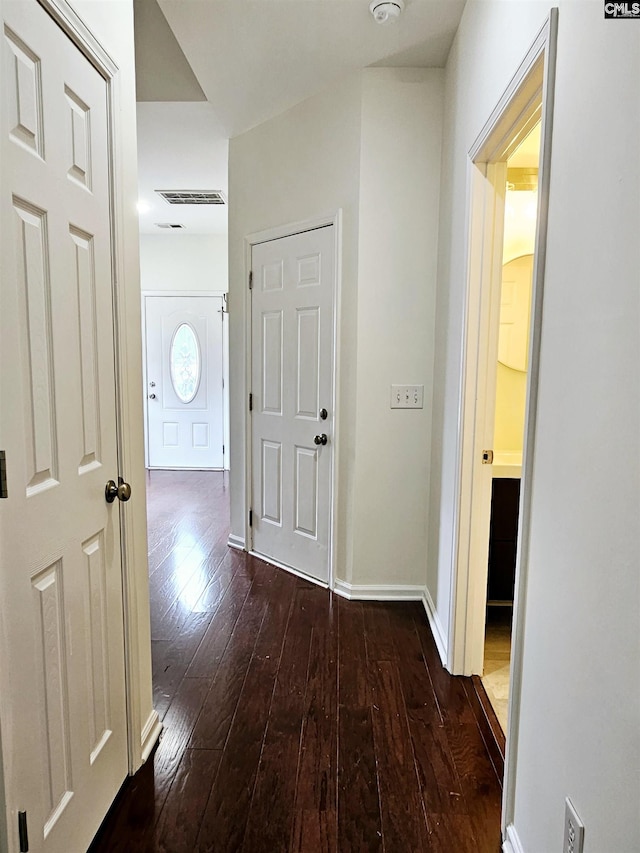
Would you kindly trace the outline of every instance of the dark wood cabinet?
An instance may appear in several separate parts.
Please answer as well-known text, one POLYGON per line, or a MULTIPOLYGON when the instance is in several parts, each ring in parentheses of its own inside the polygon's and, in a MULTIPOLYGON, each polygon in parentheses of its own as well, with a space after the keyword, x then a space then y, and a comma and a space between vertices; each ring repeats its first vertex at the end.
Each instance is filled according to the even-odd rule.
POLYGON ((487 595, 488 603, 497 602, 513 601, 514 593, 516 553, 520 488, 520 479, 494 478, 492 484, 491 518, 490 527, 488 585, 487 595))

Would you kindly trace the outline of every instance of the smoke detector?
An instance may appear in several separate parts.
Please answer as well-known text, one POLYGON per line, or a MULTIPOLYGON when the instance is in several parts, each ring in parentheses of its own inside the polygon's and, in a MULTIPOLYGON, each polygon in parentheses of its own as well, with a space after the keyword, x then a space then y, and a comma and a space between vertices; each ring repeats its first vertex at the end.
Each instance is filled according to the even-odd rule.
POLYGON ((397 20, 404 9, 404 0, 373 0, 368 7, 374 19, 377 23, 384 24, 392 23, 397 20))

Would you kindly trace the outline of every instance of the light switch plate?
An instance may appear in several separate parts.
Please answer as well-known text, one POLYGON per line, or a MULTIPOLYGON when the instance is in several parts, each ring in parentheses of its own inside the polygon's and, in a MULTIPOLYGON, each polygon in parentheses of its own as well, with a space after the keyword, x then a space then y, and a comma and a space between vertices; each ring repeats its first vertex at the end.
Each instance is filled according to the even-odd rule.
POLYGON ((408 408, 419 409, 423 408, 424 392, 424 385, 391 385, 390 408, 408 408))

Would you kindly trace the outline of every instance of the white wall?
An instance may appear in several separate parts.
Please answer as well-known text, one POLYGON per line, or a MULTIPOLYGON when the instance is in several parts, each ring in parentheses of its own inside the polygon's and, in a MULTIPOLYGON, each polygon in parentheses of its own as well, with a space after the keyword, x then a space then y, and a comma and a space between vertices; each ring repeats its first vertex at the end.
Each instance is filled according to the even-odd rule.
POLYGON ((429 488, 435 298, 442 121, 443 73, 440 69, 375 69, 363 71, 359 238, 357 364, 356 460, 352 517, 354 547, 351 577, 345 578, 355 584, 425 585, 428 529, 426 523, 429 488), (421 384, 425 386, 424 409, 417 410, 390 409, 390 384, 421 384))
MULTIPOLYGON (((640 163, 637 152, 640 135, 640 103, 635 83, 640 77, 640 31, 635 21, 603 21, 603 4, 587 0, 560 3, 556 95, 549 207, 549 227, 533 484, 529 569, 525 616, 522 704, 517 742, 514 828, 525 853, 562 850, 564 798, 570 796, 586 825, 585 853, 628 853, 640 849, 640 643, 639 532, 640 391, 638 330, 640 282, 640 163)), ((549 12, 550 2, 485 2, 469 2, 447 66, 438 291, 433 461, 440 464, 432 483, 431 539, 429 585, 441 621, 448 626, 453 559, 452 524, 457 471, 456 446, 465 281, 467 152, 549 12)))
POLYGON ((140 281, 142 291, 205 291, 228 292, 228 261, 227 236, 215 234, 209 235, 191 235, 178 233, 156 235, 140 234, 140 281))
POLYGON ((336 577, 357 587, 387 585, 424 586, 426 575, 426 527, 428 490, 434 307, 442 100, 442 71, 421 69, 369 69, 230 142, 230 231, 232 391, 231 418, 232 534, 244 537, 244 412, 246 408, 245 366, 238 357, 244 350, 246 288, 242 238, 254 231, 343 209, 343 224, 338 397, 337 548, 336 577), (425 408, 417 411, 390 411, 390 383, 425 384, 425 408))

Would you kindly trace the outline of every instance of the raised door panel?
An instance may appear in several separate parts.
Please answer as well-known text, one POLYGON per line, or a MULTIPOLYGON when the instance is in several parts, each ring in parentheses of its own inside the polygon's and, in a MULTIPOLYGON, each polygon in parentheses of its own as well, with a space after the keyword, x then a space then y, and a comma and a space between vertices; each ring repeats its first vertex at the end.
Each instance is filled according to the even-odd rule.
POLYGON ((318 420, 319 402, 319 379, 320 355, 319 351, 320 337, 320 310, 318 306, 307 308, 298 308, 296 314, 297 323, 296 356, 296 417, 318 420))
POLYGON ((88 638, 87 653, 91 678, 89 685, 88 707, 89 741, 89 760, 91 764, 95 762, 112 733, 111 710, 109 699, 109 620, 107 582, 107 560, 105 555, 104 534, 100 532, 82 544, 86 597, 86 617, 88 628, 88 638))
POLYGON ((80 351, 80 364, 81 376, 80 391, 82 431, 82 446, 78 469, 80 474, 100 464, 101 425, 99 384, 98 377, 98 332, 96 308, 96 281, 93 236, 71 225, 69 231, 75 257, 76 291, 78 310, 78 335, 80 351))
POLYGON ((9 133, 12 140, 42 158, 44 151, 43 112, 41 68, 41 61, 39 57, 10 27, 5 24, 4 35, 8 49, 5 53, 5 73, 8 84, 5 90, 8 96, 7 105, 9 133))
POLYGON ((261 395, 261 411, 273 415, 283 415, 283 408, 284 353, 283 348, 284 339, 283 334, 283 310, 264 312, 262 316, 262 372, 261 395))
POLYGON ((57 484, 58 472, 57 458, 58 454, 55 401, 51 304, 51 286, 46 212, 25 201, 14 196, 13 203, 15 214, 17 256, 18 264, 17 275, 18 291, 21 307, 20 327, 22 356, 22 382, 25 390, 24 435, 27 480, 26 485, 27 494, 31 495, 57 484))
POLYGON ((92 190, 92 173, 91 166, 92 158, 91 135, 91 109, 69 86, 65 85, 65 95, 69 109, 68 119, 70 128, 68 153, 67 158, 68 163, 67 174, 69 178, 88 190, 92 190))
POLYGON ((38 670, 39 691, 44 700, 40 703, 42 747, 41 752, 45 815, 43 835, 47 837, 67 807, 74 794, 71 765, 71 751, 72 723, 69 718, 69 690, 65 631, 67 619, 63 586, 63 560, 58 560, 31 578, 33 593, 32 599, 39 655, 38 670))
POLYGON ((318 532, 317 523, 318 501, 318 450, 314 448, 295 446, 294 451, 295 456, 294 479, 294 529, 296 534, 316 539, 318 532))
POLYGON ((270 524, 282 526, 282 445, 278 442, 262 440, 261 468, 260 477, 262 485, 261 492, 262 520, 270 524))

